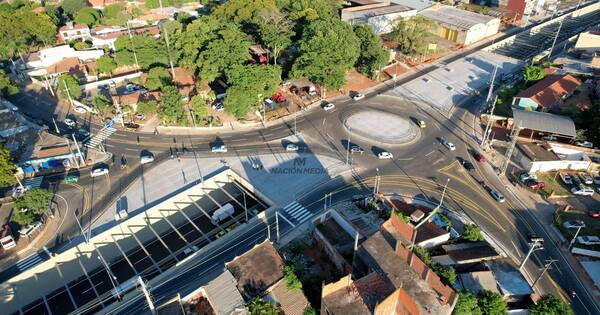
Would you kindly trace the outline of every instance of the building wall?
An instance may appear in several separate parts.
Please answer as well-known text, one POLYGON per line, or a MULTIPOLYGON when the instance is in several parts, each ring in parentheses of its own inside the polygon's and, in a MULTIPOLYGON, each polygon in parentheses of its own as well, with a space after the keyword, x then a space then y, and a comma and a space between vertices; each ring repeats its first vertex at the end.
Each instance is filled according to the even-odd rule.
POLYGON ((425 241, 418 243, 419 246, 425 249, 432 248, 445 243, 450 240, 450 232, 443 234, 434 238, 429 239, 425 241))
POLYGON ((565 161, 562 160, 558 161, 535 161, 531 162, 531 166, 529 172, 544 172, 562 170, 577 170, 586 171, 590 167, 591 161, 565 161))
POLYGON ((600 35, 587 32, 580 34, 576 43, 575 46, 576 49, 588 52, 593 52, 600 51, 600 35))
POLYGON ((529 98, 515 98, 514 105, 519 109, 526 110, 535 111, 538 109, 539 105, 531 99, 529 98))
POLYGON ((416 15, 417 11, 415 10, 406 11, 391 14, 375 16, 367 19, 366 23, 372 27, 376 34, 383 34, 390 33, 393 29, 396 20, 401 18, 404 19, 409 18, 416 15))

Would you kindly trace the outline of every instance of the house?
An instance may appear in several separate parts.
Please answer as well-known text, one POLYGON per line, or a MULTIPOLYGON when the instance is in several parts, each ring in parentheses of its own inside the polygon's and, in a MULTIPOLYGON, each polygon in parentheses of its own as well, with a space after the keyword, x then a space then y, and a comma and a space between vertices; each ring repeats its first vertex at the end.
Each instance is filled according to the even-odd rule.
POLYGON ((577 40, 574 48, 580 51, 590 53, 594 53, 600 51, 600 31, 589 31, 580 33, 577 40))
POLYGON ((420 12, 432 6, 433 6, 434 2, 433 1, 425 0, 391 0, 391 3, 401 5, 417 11, 418 12, 420 12))
POLYGON ((160 101, 160 92, 156 91, 152 92, 147 92, 143 93, 140 91, 135 91, 131 93, 125 94, 112 95, 112 101, 115 106, 124 107, 129 106, 135 111, 137 108, 137 104, 141 102, 148 101, 160 101))
POLYGON ((588 155, 581 150, 571 148, 558 144, 552 144, 544 146, 537 143, 523 142, 517 142, 517 149, 514 158, 525 170, 531 173, 538 172, 544 172, 564 170, 579 171, 586 171, 590 168, 592 161, 588 155))
POLYGON ((432 248, 445 243, 450 240, 450 232, 438 226, 432 219, 420 225, 415 231, 415 225, 428 216, 432 209, 419 205, 413 204, 409 204, 397 199, 389 200, 391 207, 405 216, 411 218, 411 223, 407 223, 400 221, 398 221, 399 226, 402 226, 398 229, 404 232, 404 237, 409 241, 414 240, 415 244, 423 248, 432 248))
POLYGON ((573 93, 578 87, 582 85, 581 81, 569 74, 562 75, 558 74, 546 76, 546 77, 515 96, 513 100, 513 107, 524 110, 537 111, 547 111, 560 108, 564 104, 564 100, 573 94, 573 93))
POLYGON ((395 24, 398 19, 405 19, 417 15, 417 10, 402 5, 390 3, 390 0, 386 0, 381 2, 369 1, 349 1, 352 3, 357 5, 341 9, 341 19, 353 25, 360 24, 365 24, 371 26, 376 34, 382 34, 392 32, 395 24))
POLYGON ((500 19, 493 17, 444 5, 437 5, 420 12, 418 14, 436 23, 434 31, 438 36, 463 45, 468 45, 498 33, 500 25, 500 19))
POLYGON ((508 0, 506 8, 511 12, 516 20, 524 20, 526 23, 531 16, 538 15, 545 12, 544 9, 545 0, 508 0))
POLYGON ((184 96, 184 101, 187 101, 188 98, 195 85, 196 80, 195 79, 193 71, 186 68, 180 67, 174 67, 172 72, 170 71, 172 76, 174 72, 173 82, 178 88, 180 94, 184 96))
POLYGON ((473 293, 478 294, 484 291, 490 291, 496 293, 500 293, 493 272, 489 270, 482 270, 480 271, 476 271, 463 273, 459 274, 458 279, 461 286, 466 290, 473 293))
POLYGON ((87 4, 92 7, 98 9, 103 9, 105 6, 116 3, 118 2, 115 0, 87 0, 87 4))
POLYGON ((78 72, 87 73, 90 69, 92 65, 89 61, 95 61, 105 54, 103 50, 93 50, 77 51, 68 45, 64 45, 43 49, 38 52, 30 54, 24 57, 24 67, 28 75, 33 77, 49 75, 52 76, 67 72, 78 72))
POLYGON ((445 255, 440 255, 432 257, 432 261, 447 265, 461 265, 478 263, 489 260, 497 259, 501 257, 487 242, 482 241, 480 242, 474 242, 454 244, 447 244, 441 246, 445 253, 445 255))
POLYGON ((70 21, 63 26, 59 28, 58 32, 58 36, 59 42, 64 43, 72 41, 85 40, 89 38, 90 34, 90 30, 88 26, 84 24, 77 24, 72 21, 70 21))
POLYGON ((148 26, 132 28, 130 30, 118 28, 102 28, 97 30, 95 29, 91 36, 92 46, 97 48, 108 47, 114 50, 116 41, 119 37, 129 35, 129 34, 136 35, 146 34, 158 38, 160 35, 160 31, 158 27, 153 25, 154 26, 148 26))

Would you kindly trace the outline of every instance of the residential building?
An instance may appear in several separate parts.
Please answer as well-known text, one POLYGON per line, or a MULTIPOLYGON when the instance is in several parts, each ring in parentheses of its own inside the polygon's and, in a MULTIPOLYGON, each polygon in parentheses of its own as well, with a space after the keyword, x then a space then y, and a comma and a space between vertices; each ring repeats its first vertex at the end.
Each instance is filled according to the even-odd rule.
POLYGON ((59 42, 64 43, 72 41, 81 40, 85 40, 89 38, 90 34, 90 30, 88 26, 84 24, 77 24, 72 21, 70 21, 63 26, 59 28, 58 32, 58 36, 59 42))
POLYGON ((160 92, 156 91, 150 92, 135 91, 127 94, 112 95, 112 101, 115 106, 123 107, 127 106, 131 107, 135 111, 137 108, 137 104, 141 102, 148 101, 160 101, 160 92))
POLYGON ((389 0, 381 2, 369 1, 349 1, 358 5, 345 8, 341 10, 341 19, 351 24, 365 24, 372 27, 376 34, 382 34, 391 32, 395 24, 398 19, 405 19, 417 15, 417 10, 398 4, 391 4, 389 0))
POLYGON ((468 45, 498 33, 500 25, 500 19, 493 17, 444 5, 437 5, 418 13, 418 14, 435 22, 436 26, 434 32, 441 37, 463 45, 468 45))
POLYGON ((496 293, 500 293, 493 272, 489 270, 483 270, 481 271, 476 271, 463 273, 459 274, 458 279, 461 286, 466 290, 472 293, 478 294, 484 291, 488 291, 496 293))
POLYGON ((95 68, 93 62, 105 54, 103 50, 92 50, 78 51, 72 48, 68 45, 64 45, 40 50, 40 52, 32 53, 24 57, 24 63, 21 67, 26 71, 27 75, 34 77, 51 76, 56 76, 64 72, 75 73, 82 73, 87 76, 91 69, 95 68))
POLYGON ((343 273, 348 273, 352 270, 350 266, 355 242, 365 238, 359 233, 358 229, 339 213, 335 210, 328 210, 327 212, 316 218, 313 222, 315 226, 314 234, 316 239, 322 250, 326 253, 338 270, 343 273))
POLYGON ((122 36, 126 36, 130 34, 135 35, 146 34, 158 38, 160 35, 160 31, 157 26, 151 25, 153 26, 148 26, 132 28, 130 30, 119 28, 102 28, 97 30, 95 29, 91 36, 92 46, 97 48, 108 47, 114 50, 115 48, 115 43, 118 38, 122 36))
POLYGON ((564 104, 564 100, 573 94, 574 91, 583 83, 572 75, 568 74, 562 75, 557 74, 547 76, 525 90, 517 94, 513 100, 513 107, 524 110, 537 111, 549 111, 553 109, 560 109, 564 104))
POLYGON ((495 251, 486 241, 482 241, 480 242, 473 242, 453 244, 447 244, 441 246, 445 253, 446 254, 432 257, 432 261, 445 265, 461 265, 478 263, 490 260, 501 258, 502 256, 495 251))
POLYGON ((115 0, 87 0, 88 5, 93 7, 94 8, 102 10, 100 9, 102 9, 107 5, 113 4, 118 2, 115 0))
POLYGON ((426 249, 436 247, 449 241, 450 239, 450 233, 449 231, 438 226, 431 219, 421 225, 415 230, 413 224, 417 225, 420 221, 428 216, 433 209, 414 204, 409 204, 397 199, 388 200, 394 210, 401 213, 405 216, 410 218, 411 223, 400 222, 403 230, 408 233, 404 236, 410 240, 414 240, 414 243, 419 246, 426 249))
POLYGON ((434 5, 434 1, 424 0, 391 0, 391 3, 401 5, 417 11, 418 12, 420 12, 434 5))
POLYGON ((575 45, 575 49, 584 52, 591 53, 600 52, 600 31, 586 31, 588 32, 583 32, 579 34, 578 38, 575 45))
POLYGON ((508 0, 507 9, 514 14, 514 18, 517 20, 524 20, 526 23, 531 16, 538 15, 544 13, 544 5, 547 0, 508 0))

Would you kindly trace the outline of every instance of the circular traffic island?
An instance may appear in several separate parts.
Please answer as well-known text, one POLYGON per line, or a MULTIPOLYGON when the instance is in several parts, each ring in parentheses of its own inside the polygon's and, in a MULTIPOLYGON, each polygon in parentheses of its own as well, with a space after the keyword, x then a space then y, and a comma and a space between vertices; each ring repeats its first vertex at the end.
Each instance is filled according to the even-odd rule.
POLYGON ((372 141, 395 145, 404 145, 414 143, 420 136, 420 130, 417 125, 410 120, 406 118, 393 113, 368 108, 364 108, 349 113, 343 120, 344 127, 350 132, 358 136, 372 141))

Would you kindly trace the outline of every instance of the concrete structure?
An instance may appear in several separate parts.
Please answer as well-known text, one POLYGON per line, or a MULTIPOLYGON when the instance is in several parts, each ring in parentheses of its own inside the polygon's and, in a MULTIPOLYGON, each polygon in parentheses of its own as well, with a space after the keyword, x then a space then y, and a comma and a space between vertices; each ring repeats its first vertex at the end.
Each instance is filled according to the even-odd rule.
POLYGON ((131 289, 130 283, 140 275, 151 285, 173 274, 178 269, 170 267, 196 257, 193 245, 203 253, 202 247, 218 245, 221 237, 227 237, 226 230, 241 225, 245 217, 242 193, 247 201, 248 213, 254 217, 253 210, 260 214, 267 206, 253 196, 259 193, 245 180, 231 170, 225 170, 204 181, 185 190, 176 193, 136 211, 129 210, 128 220, 108 223, 96 230, 96 235, 81 243, 74 240, 74 246, 6 281, 0 285, 0 301, 3 313, 23 312, 42 313, 77 313, 77 309, 96 310, 113 302, 117 294, 115 288, 124 291, 131 289), (211 222, 209 215, 225 203, 232 203, 237 210, 230 218, 220 223, 211 222))
POLYGON ((574 48, 578 50, 583 51, 588 53, 592 53, 600 51, 600 31, 588 31, 580 33, 577 40, 574 48))
POLYGON ((72 41, 81 40, 85 40, 89 38, 90 34, 90 30, 88 26, 84 24, 76 24, 71 21, 65 25, 58 29, 58 37, 60 42, 64 43, 72 41))
POLYGON ((528 299, 533 292, 533 291, 529 284, 519 270, 512 265, 512 261, 508 258, 501 260, 496 260, 486 263, 486 266, 491 270, 495 277, 500 293, 510 302, 528 299))
POLYGON ((501 293, 498 289, 496 281, 493 273, 488 270, 483 271, 476 271, 465 273, 459 274, 459 281, 461 286, 466 290, 473 293, 478 294, 484 291, 489 291, 497 293, 501 293))
POLYGON ((483 241, 481 242, 475 242, 441 245, 446 254, 432 257, 432 261, 447 265, 452 265, 471 264, 501 258, 502 256, 495 251, 488 243, 483 241))
POLYGON ((30 54, 24 59, 25 63, 22 67, 27 73, 27 75, 36 77, 45 76, 58 76, 60 73, 69 72, 75 69, 81 70, 81 67, 85 67, 86 62, 95 61, 104 55, 104 50, 93 50, 77 51, 68 45, 64 45, 40 50, 39 52, 30 54))
POLYGON ((564 103, 563 101, 573 94, 574 91, 583 83, 576 78, 569 74, 563 75, 554 74, 547 76, 530 87, 516 95, 513 100, 513 106, 523 110, 534 111, 548 111, 553 109, 558 110, 562 107, 564 103))
POLYGON ((434 31, 438 36, 460 44, 467 45, 474 43, 480 40, 498 33, 500 24, 500 19, 464 10, 449 6, 442 5, 440 6, 435 6, 420 12, 418 14, 435 22, 437 26, 434 31))
POLYGON ((523 168, 531 173, 564 170, 581 171, 585 171, 589 169, 592 162, 585 152, 580 151, 564 147, 557 144, 552 144, 548 147, 544 147, 536 143, 518 142, 517 145, 518 150, 515 151, 514 159, 519 162, 523 168))
POLYGON ((343 273, 347 273, 351 271, 350 263, 354 247, 356 236, 360 240, 364 238, 353 225, 349 222, 340 214, 335 210, 330 210, 313 220, 315 237, 324 251, 332 261, 338 270, 343 273), (349 257, 348 261, 345 257, 349 257))
POLYGON ((427 0, 391 0, 391 3, 398 4, 415 10, 418 12, 422 11, 432 6, 433 6, 434 2, 427 0))
POLYGON ((358 24, 366 24, 372 27, 376 34, 382 34, 391 32, 395 24, 398 19, 405 19, 416 15, 418 11, 402 5, 394 4, 390 4, 389 0, 380 3, 376 2, 363 5, 349 7, 341 10, 341 19, 353 25, 358 24))
POLYGON ((531 131, 529 135, 531 139, 535 132, 542 134, 550 134, 561 138, 572 139, 576 136, 576 128, 574 122, 570 117, 548 113, 528 111, 517 109, 513 109, 513 114, 514 118, 509 123, 509 128, 513 128, 513 126, 519 126, 522 130, 521 134, 527 130, 531 131))
MULTIPOLYGON (((449 241, 450 239, 450 232, 436 225, 434 220, 430 220, 422 224, 415 230, 414 225, 419 224, 422 219, 428 216, 432 209, 419 205, 406 203, 403 201, 391 198, 390 203, 395 211, 401 213, 405 216, 411 218, 411 223, 406 223, 399 220, 397 222, 397 228, 400 230, 405 231, 404 237, 410 241, 414 240, 414 244, 426 249, 436 247, 449 241)), ((393 213, 392 216, 397 217, 393 213)))

